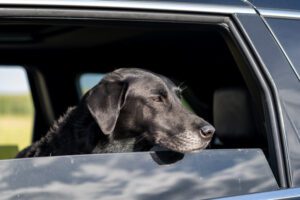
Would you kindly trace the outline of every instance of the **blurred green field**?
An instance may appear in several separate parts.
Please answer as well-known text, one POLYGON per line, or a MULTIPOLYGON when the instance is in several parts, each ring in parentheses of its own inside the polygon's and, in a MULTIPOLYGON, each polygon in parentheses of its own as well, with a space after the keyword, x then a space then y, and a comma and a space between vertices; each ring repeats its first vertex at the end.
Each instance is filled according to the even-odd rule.
POLYGON ((28 95, 1 95, 0 98, 0 159, 6 158, 13 157, 17 150, 23 149, 24 147, 28 146, 31 142, 33 123, 33 119, 34 111, 32 103, 31 97, 28 93, 28 95))
POLYGON ((7 115, 21 115, 32 116, 34 111, 33 108, 31 96, 28 94, 26 95, 0 95, 0 116, 7 115))
POLYGON ((31 140, 31 133, 33 124, 32 119, 30 116, 0 116, 0 145, 17 145, 20 149, 25 147, 29 145, 31 140))

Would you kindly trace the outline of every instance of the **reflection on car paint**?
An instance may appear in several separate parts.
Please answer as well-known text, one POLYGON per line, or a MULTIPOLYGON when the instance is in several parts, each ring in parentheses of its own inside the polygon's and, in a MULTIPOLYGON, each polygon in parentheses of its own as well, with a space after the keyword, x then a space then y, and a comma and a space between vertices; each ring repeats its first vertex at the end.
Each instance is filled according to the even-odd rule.
MULTIPOLYGON (((251 41, 255 47, 267 69, 278 95, 279 100, 278 104, 280 112, 278 114, 279 122, 283 122, 281 124, 282 129, 281 134, 282 143, 284 147, 285 155, 285 160, 280 160, 276 163, 283 166, 284 161, 287 168, 287 175, 289 184, 294 187, 296 186, 300 186, 300 147, 299 149, 300 141, 300 136, 299 132, 300 128, 300 119, 299 115, 300 101, 300 94, 299 96, 300 86, 299 81, 295 73, 292 69, 278 45, 274 41, 271 34, 262 34, 263 28, 267 28, 265 26, 261 26, 258 22, 253 20, 251 16, 239 15, 238 18, 244 24, 243 28, 247 33, 251 41), (264 40, 264 43, 260 42, 264 40)), ((294 30, 284 29, 286 32, 292 31, 294 30)), ((279 155, 276 159, 280 159, 279 155)))
POLYGON ((123 153, 95 155, 84 155, 7 160, 0 161, 0 168, 1 172, 6 172, 0 174, 0 188, 1 198, 8 199, 125 199, 171 199, 180 195, 180 199, 201 199, 266 191, 275 190, 279 189, 262 151, 257 149, 246 150, 238 150, 205 150, 204 151, 185 154, 183 158, 172 164, 160 165, 152 157, 153 152, 123 153))
POLYGON ((261 199, 259 200, 276 199, 286 199, 284 200, 291 199, 299 199, 300 193, 300 188, 294 188, 290 189, 286 189, 282 190, 274 191, 259 193, 244 195, 229 197, 222 198, 218 198, 218 200, 256 200, 261 199))

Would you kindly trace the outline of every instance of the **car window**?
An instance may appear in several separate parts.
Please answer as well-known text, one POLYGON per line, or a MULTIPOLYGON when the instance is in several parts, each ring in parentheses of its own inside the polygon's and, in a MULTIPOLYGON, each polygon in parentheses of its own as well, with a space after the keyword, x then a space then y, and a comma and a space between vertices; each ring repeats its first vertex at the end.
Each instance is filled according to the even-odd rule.
POLYGON ((81 75, 80 74, 79 81, 79 95, 81 96, 90 89, 94 86, 99 82, 101 81, 101 80, 105 75, 106 74, 98 73, 86 73, 81 75))
POLYGON ((26 72, 23 67, 12 67, 0 66, 0 159, 11 158, 15 156, 18 151, 28 146, 31 142, 33 125, 34 109, 28 82, 26 72))
POLYGON ((279 41, 279 42, 283 48, 291 62, 295 68, 295 70, 298 75, 299 78, 300 76, 300 43, 294 41, 300 41, 300 22, 299 20, 285 19, 278 19, 268 18, 267 21, 268 22, 279 41))

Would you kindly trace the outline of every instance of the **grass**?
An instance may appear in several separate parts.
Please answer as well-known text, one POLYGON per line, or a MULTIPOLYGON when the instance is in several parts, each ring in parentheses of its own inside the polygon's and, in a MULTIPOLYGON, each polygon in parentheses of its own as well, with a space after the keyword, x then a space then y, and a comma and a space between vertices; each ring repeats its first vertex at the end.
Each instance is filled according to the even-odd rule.
POLYGON ((33 124, 33 119, 34 111, 31 97, 28 93, 27 95, 1 95, 0 98, 0 159, 5 159, 14 157, 17 152, 22 149, 31 144, 33 124))
POLYGON ((18 150, 20 150, 24 148, 30 144, 31 143, 33 122, 32 116, 20 116, 7 115, 3 116, 0 116, 0 146, 17 146, 18 150))
POLYGON ((32 115, 34 111, 33 106, 31 95, 27 94, 23 95, 0 95, 0 115, 32 115))

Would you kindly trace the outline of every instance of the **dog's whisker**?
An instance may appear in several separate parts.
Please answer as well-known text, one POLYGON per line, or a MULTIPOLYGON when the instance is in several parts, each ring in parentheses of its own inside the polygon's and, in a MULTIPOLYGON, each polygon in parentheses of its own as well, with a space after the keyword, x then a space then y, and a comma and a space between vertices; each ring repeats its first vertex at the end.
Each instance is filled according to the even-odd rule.
POLYGON ((182 92, 188 88, 187 86, 184 86, 180 88, 181 92, 182 92))
POLYGON ((184 82, 182 82, 176 87, 180 88, 186 83, 184 82))
POLYGON ((185 82, 181 82, 177 87, 178 89, 181 93, 188 88, 185 84, 185 82))

